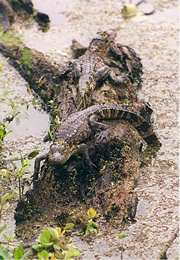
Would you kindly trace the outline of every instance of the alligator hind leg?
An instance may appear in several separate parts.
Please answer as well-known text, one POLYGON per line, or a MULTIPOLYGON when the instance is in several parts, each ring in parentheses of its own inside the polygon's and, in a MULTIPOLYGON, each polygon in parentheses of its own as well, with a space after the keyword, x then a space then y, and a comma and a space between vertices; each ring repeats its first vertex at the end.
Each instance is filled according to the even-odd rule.
POLYGON ((89 121, 88 122, 90 127, 95 129, 96 130, 104 130, 108 128, 108 126, 106 124, 98 122, 98 117, 96 115, 92 115, 89 117, 89 121))
POLYGON ((95 134, 96 144, 102 143, 106 143, 109 139, 110 133, 108 126, 105 124, 97 121, 98 119, 96 115, 92 115, 89 119, 89 123, 90 127, 96 130, 100 131, 100 133, 95 134))
POLYGON ((95 81, 104 80, 108 77, 110 72, 110 68, 108 66, 104 66, 99 69, 94 73, 93 72, 93 76, 95 80, 95 81))
POLYGON ((34 173, 32 177, 33 177, 32 182, 33 184, 37 179, 38 181, 38 177, 40 166, 40 162, 45 159, 47 159, 48 155, 48 153, 44 154, 43 154, 36 157, 34 165, 34 173))

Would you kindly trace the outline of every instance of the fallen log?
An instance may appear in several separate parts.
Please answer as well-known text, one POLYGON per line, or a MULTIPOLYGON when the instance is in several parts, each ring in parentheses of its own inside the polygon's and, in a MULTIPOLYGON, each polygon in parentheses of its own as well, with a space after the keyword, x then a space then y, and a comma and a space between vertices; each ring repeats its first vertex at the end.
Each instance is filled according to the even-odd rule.
MULTIPOLYGON (((146 157, 142 151, 142 146, 145 144, 142 138, 129 122, 125 120, 106 120, 110 134, 108 139, 103 137, 103 130, 98 143, 96 134, 91 136, 84 142, 88 147, 90 159, 96 167, 90 168, 87 163, 81 152, 74 154, 64 165, 52 165, 46 160, 40 170, 41 176, 32 189, 29 190, 18 204, 15 215, 16 222, 18 226, 17 231, 28 237, 33 235, 32 228, 35 222, 39 223, 39 226, 48 221, 65 221, 73 221, 80 211, 86 211, 88 207, 93 207, 99 211, 108 221, 118 219, 119 226, 128 220, 134 220, 138 200, 134 189, 138 181, 140 168, 143 156, 146 157)), ((142 67, 140 60, 132 49, 119 44, 114 44, 104 59, 105 59, 106 65, 110 66, 115 74, 126 75, 130 77, 127 81, 118 84, 114 84, 109 80, 102 80, 89 96, 87 96, 85 107, 82 104, 82 98, 79 92, 77 79, 74 75, 73 60, 64 65, 56 64, 40 52, 28 48, 19 40, 4 34, 0 38, 0 51, 7 57, 9 57, 9 61, 27 81, 34 92, 40 96, 53 119, 58 116, 60 120, 66 119, 72 113, 94 104, 117 104, 132 108, 137 113, 150 123, 150 118, 152 111, 148 104, 137 99, 137 91, 138 87, 141 83, 142 67)))

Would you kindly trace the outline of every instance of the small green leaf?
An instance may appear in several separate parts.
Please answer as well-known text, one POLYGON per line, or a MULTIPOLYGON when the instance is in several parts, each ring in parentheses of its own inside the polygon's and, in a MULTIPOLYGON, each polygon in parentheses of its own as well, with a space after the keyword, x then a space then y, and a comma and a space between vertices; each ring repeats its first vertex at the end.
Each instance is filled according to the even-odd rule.
POLYGON ((43 248, 41 244, 36 244, 38 245, 33 245, 32 247, 35 251, 39 252, 42 251, 43 248))
POLYGON ((58 244, 54 244, 53 247, 54 249, 60 251, 61 249, 61 248, 58 244))
POLYGON ((80 252, 76 249, 72 248, 67 251, 63 251, 62 254, 65 260, 71 260, 75 258, 73 257, 80 257, 80 252))
POLYGON ((45 250, 44 250, 38 253, 38 259, 41 260, 49 260, 49 253, 45 250))
POLYGON ((0 229, 0 233, 2 233, 5 229, 7 225, 3 225, 0 229))
POLYGON ((10 235, 2 234, 3 238, 8 242, 12 241, 12 240, 14 237, 14 235, 8 236, 10 235))
POLYGON ((15 193, 13 191, 13 193, 3 196, 1 200, 1 206, 2 206, 9 200, 13 197, 15 193))
POLYGON ((8 249, 7 249, 0 245, 0 259, 5 260, 11 260, 10 256, 8 252, 8 249))
POLYGON ((20 160, 21 158, 21 165, 24 166, 24 159, 22 155, 21 156, 20 160))
POLYGON ((50 235, 51 241, 55 242, 55 241, 59 240, 59 235, 58 231, 54 228, 46 228, 47 233, 50 235))
POLYGON ((10 163, 14 166, 14 169, 16 169, 19 176, 20 171, 17 165, 13 162, 10 163))
POLYGON ((41 150, 34 150, 28 155, 28 159, 32 159, 38 155, 40 151, 41 150))
POLYGON ((56 241, 60 238, 59 237, 58 231, 52 228, 46 228, 40 235, 40 243, 41 243, 43 247, 51 247, 55 241, 56 241))
POLYGON ((90 221, 87 226, 86 230, 85 235, 91 235, 92 234, 97 235, 97 232, 98 226, 94 221, 90 221))
POLYGON ((122 239, 128 236, 127 234, 121 234, 123 235, 119 235, 118 238, 121 239, 122 239))
POLYGON ((28 160, 24 160, 23 168, 29 166, 29 164, 28 160))
POLYGON ((74 225, 73 223, 67 223, 64 229, 66 230, 71 229, 75 226, 74 225))
POLYGON ((45 249, 46 248, 50 247, 55 243, 53 242, 48 242, 50 243, 46 242, 43 242, 42 245, 45 249))
POLYGON ((20 244, 20 246, 18 246, 18 249, 17 247, 14 253, 14 259, 17 260, 23 259, 23 248, 20 244))
POLYGON ((18 178, 21 178, 28 170, 30 165, 25 165, 27 166, 24 165, 20 170, 20 172, 18 174, 18 178))

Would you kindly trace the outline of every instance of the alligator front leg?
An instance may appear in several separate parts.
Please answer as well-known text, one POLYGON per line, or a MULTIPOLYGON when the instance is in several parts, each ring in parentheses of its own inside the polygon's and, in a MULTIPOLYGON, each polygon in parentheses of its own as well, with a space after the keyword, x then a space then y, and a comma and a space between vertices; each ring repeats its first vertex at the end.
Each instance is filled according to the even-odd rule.
POLYGON ((110 79, 111 79, 113 83, 117 84, 121 84, 126 82, 130 83, 130 81, 127 76, 120 76, 116 75, 114 71, 111 70, 109 73, 110 79))
POLYGON ((75 78, 80 78, 82 70, 81 64, 78 62, 74 62, 73 65, 75 78))
POLYGON ((91 168, 98 168, 96 166, 91 160, 89 156, 88 146, 84 143, 83 143, 79 145, 78 146, 79 150, 81 150, 86 161, 90 169, 91 168))
POLYGON ((48 153, 44 154, 43 154, 36 157, 34 165, 34 172, 32 182, 33 184, 37 179, 38 181, 38 177, 40 166, 40 162, 45 159, 47 159, 48 155, 48 153))
POLYGON ((99 69, 94 73, 93 72, 93 76, 95 80, 95 81, 104 80, 108 77, 110 72, 110 68, 108 66, 104 66, 99 69))
POLYGON ((96 81, 103 80, 105 80, 109 75, 110 79, 114 82, 113 83, 117 84, 121 84, 127 81, 130 82, 127 76, 120 76, 116 75, 114 71, 112 70, 107 66, 104 66, 98 70, 97 71, 97 72, 93 74, 93 76, 96 81))

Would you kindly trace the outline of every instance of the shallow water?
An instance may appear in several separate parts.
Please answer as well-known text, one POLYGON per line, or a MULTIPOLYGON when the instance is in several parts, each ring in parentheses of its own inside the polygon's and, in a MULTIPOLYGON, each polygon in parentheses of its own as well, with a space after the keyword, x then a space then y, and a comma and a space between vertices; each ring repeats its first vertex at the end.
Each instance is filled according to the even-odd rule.
MULTIPOLYGON (((13 112, 18 112, 18 115, 9 123, 7 123, 7 131, 13 130, 5 138, 2 145, 2 149, 0 149, 1 165, 1 169, 10 169, 12 172, 12 165, 9 161, 13 161, 20 168, 20 156, 25 157, 35 149, 44 150, 48 150, 49 144, 43 142, 43 137, 47 134, 49 126, 49 115, 42 110, 37 99, 35 101, 32 93, 28 91, 28 87, 27 83, 12 66, 7 63, 5 63, 0 74, 0 122, 1 121, 9 116, 12 116, 13 112), (5 165, 1 164, 4 159, 8 163, 5 165), (16 108, 12 108, 11 104, 13 104, 16 108), (34 106, 31 104, 34 103, 34 106)), ((7 226, 4 233, 8 235, 13 235, 15 228, 15 222, 13 213, 16 205, 17 196, 14 197, 14 205, 8 202, 5 206, 6 208, 10 206, 10 208, 1 221, 1 225, 2 227, 5 223, 7 226)), ((0 175, 0 197, 10 193, 15 190, 18 195, 17 187, 12 186, 7 180, 1 179, 0 175)), ((33 161, 29 169, 29 177, 32 175, 33 169, 33 161)), ((5 59, 0 53, 0 65, 5 59)), ((25 177, 27 177, 26 173, 25 177)))
MULTIPOLYGON (((178 155, 179 151, 178 136, 178 1, 148 1, 153 4, 156 11, 154 15, 146 16, 140 14, 128 21, 124 21, 121 16, 121 2, 116 0, 90 1, 86 0, 66 1, 61 0, 47 1, 33 0, 34 6, 41 11, 47 13, 51 19, 51 27, 47 33, 40 32, 35 24, 28 28, 16 29, 26 44, 55 58, 60 62, 71 58, 70 48, 71 40, 75 38, 86 46, 90 39, 100 30, 111 28, 117 28, 117 42, 133 47, 142 59, 144 70, 144 82, 139 97, 144 99, 150 103, 153 109, 154 128, 163 144, 157 156, 150 165, 141 171, 141 177, 137 188, 139 203, 135 223, 127 227, 122 233, 129 235, 123 241, 125 250, 123 254, 123 259, 157 259, 161 250, 169 239, 178 224, 178 155), (65 52, 67 56, 58 54, 57 50, 65 52)), ((41 140, 48 127, 48 115, 34 110, 31 105, 29 109, 30 114, 22 122, 18 129, 14 124, 15 141, 12 135, 7 136, 7 145, 10 146, 14 143, 18 152, 22 151, 26 153, 36 147, 42 150, 46 146, 41 140), (35 113, 43 125, 34 128, 31 119, 35 113), (29 130, 23 131, 23 135, 16 138, 16 134, 21 128, 29 130)), ((89 245, 78 238, 74 238, 76 246, 82 249, 82 259, 116 259, 121 257, 119 248, 122 242, 117 239, 121 228, 117 227, 108 234, 97 239, 89 245)), ((16 72, 12 78, 19 79, 18 84, 12 83, 10 89, 15 87, 15 94, 20 84, 21 88, 15 96, 16 100, 26 99, 25 104, 29 103, 29 95, 26 91, 26 83, 16 72)), ((168 259, 178 259, 178 240, 176 239, 168 252, 168 259)), ((28 113, 25 108, 22 104, 23 113, 28 113)))

